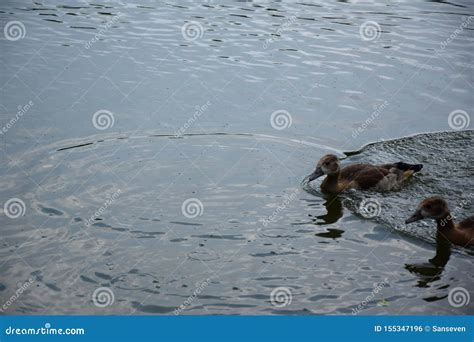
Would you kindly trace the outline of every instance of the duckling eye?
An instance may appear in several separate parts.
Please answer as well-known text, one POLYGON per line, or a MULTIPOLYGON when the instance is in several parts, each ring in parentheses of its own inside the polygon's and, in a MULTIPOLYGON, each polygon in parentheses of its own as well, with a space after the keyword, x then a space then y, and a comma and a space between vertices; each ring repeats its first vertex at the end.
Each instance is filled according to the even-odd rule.
POLYGON ((430 204, 428 204, 424 207, 426 207, 426 209, 430 210, 432 207, 430 204))
POLYGON ((329 162, 325 162, 324 164, 325 166, 329 166, 329 162))

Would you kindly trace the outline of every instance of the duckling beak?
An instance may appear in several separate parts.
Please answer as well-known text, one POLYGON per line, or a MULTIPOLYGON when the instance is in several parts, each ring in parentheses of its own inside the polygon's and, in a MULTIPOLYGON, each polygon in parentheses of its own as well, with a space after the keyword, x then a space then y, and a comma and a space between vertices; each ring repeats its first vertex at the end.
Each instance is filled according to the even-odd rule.
POLYGON ((413 215, 408 218, 405 222, 407 224, 423 219, 423 217, 420 210, 417 210, 413 215))
POLYGON ((321 168, 319 166, 309 177, 308 182, 310 182, 320 177, 324 174, 321 168))

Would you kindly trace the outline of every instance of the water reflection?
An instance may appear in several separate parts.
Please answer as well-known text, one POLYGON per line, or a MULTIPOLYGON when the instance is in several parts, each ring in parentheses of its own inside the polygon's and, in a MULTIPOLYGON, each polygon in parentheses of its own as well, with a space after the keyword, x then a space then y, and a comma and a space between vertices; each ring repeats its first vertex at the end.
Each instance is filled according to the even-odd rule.
POLYGON ((441 279, 441 275, 450 258, 451 254, 451 243, 441 234, 437 232, 436 243, 436 253, 434 257, 423 263, 413 264, 406 264, 405 268, 412 273, 416 274, 419 278, 416 286, 421 287, 428 287, 432 283, 440 279, 441 279))
POLYGON ((328 212, 325 214, 316 216, 313 220, 314 224, 321 225, 331 224, 337 222, 343 215, 343 207, 341 199, 338 195, 327 195, 329 196, 324 196, 325 200, 324 206, 328 212))
POLYGON ((323 205, 326 211, 326 213, 317 216, 313 216, 313 214, 309 214, 312 223, 318 225, 327 225, 336 223, 339 219, 343 217, 344 208, 342 200, 340 196, 336 194, 325 194, 319 191, 319 188, 313 187, 308 182, 308 176, 303 179, 302 184, 303 190, 312 195, 316 197, 324 199, 323 205))

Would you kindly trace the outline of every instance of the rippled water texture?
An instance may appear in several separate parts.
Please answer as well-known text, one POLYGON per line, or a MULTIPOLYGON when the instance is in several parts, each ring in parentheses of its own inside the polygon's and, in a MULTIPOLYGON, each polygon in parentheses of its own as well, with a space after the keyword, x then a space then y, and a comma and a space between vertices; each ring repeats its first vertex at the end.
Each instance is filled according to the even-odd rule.
POLYGON ((0 10, 1 26, 18 20, 23 39, 1 39, 1 137, 0 190, 2 205, 10 199, 20 199, 25 206, 17 219, 0 214, 0 304, 9 303, 3 314, 416 314, 474 314, 474 300, 459 308, 449 305, 448 294, 453 287, 474 288, 472 250, 436 245, 434 223, 430 221, 404 226, 403 222, 424 196, 443 194, 459 218, 473 213, 473 201, 466 201, 473 189, 473 153, 472 108, 474 21, 462 26, 474 14, 472 2, 404 2, 218 3, 193 4, 110 2, 65 4, 49 1, 1 1, 0 10), (309 186, 303 182, 323 154, 336 153, 344 164, 363 161, 378 163, 400 161, 423 163, 426 167, 401 191, 381 194, 350 192, 337 199, 326 198, 318 191, 318 181, 309 186), (372 220, 358 214, 358 204, 369 197, 381 203, 381 214, 372 220), (381 27, 372 36, 360 29, 369 20, 381 27), (271 292, 281 287, 283 303, 271 301, 271 292), (101 287, 107 306, 93 300, 101 287), (10 299, 31 278, 31 282, 17 299, 10 299))

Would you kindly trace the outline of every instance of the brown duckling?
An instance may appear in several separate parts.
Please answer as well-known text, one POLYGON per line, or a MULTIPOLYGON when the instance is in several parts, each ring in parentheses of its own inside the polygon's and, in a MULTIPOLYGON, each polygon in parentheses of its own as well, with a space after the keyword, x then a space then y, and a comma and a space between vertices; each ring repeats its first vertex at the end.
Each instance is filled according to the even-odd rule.
POLYGON ((437 232, 443 236, 453 244, 461 246, 474 245, 474 215, 469 217, 458 223, 454 223, 454 219, 450 212, 447 202, 441 197, 435 196, 427 198, 421 202, 413 215, 405 221, 406 224, 427 218, 435 219, 437 223, 437 232))
POLYGON ((341 168, 338 157, 332 154, 328 154, 321 158, 318 163, 315 170, 309 177, 308 181, 310 182, 324 175, 327 175, 321 185, 322 191, 328 193, 339 193, 347 189, 371 189, 385 191, 399 188, 407 178, 422 169, 423 165, 419 164, 409 164, 402 162, 381 165, 361 164, 354 164, 341 168))

